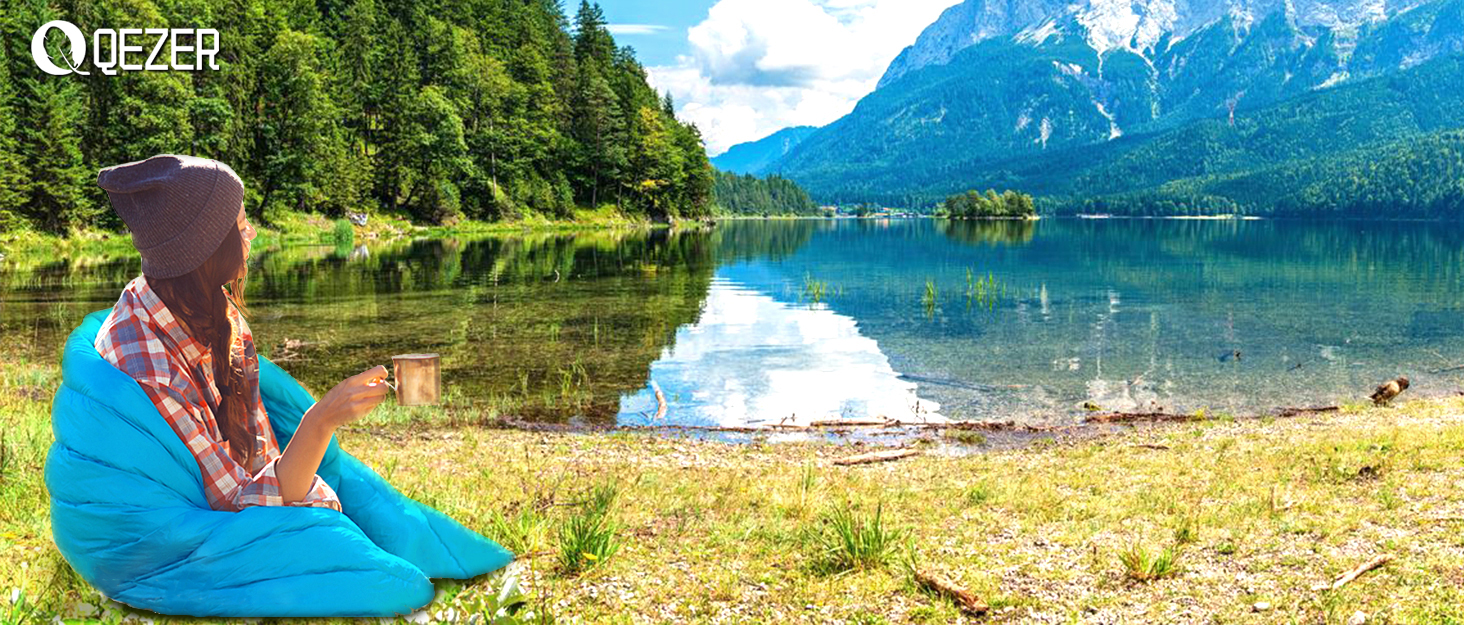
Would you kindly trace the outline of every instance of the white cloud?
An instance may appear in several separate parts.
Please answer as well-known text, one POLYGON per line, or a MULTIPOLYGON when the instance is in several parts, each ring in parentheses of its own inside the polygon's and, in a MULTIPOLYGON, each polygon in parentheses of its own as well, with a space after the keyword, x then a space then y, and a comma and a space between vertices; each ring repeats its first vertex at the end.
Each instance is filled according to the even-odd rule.
POLYGON ((946 8, 960 0, 720 0, 709 9, 707 19, 688 30, 689 53, 679 57, 675 65, 649 67, 650 78, 658 89, 671 92, 680 106, 680 116, 697 124, 706 138, 709 153, 717 154, 736 143, 753 140, 790 125, 824 125, 851 111, 858 99, 870 92, 891 60, 946 8))
POLYGON ((624 35, 649 35, 658 33, 667 30, 667 26, 655 24, 608 24, 605 29, 613 35, 619 36, 624 35))

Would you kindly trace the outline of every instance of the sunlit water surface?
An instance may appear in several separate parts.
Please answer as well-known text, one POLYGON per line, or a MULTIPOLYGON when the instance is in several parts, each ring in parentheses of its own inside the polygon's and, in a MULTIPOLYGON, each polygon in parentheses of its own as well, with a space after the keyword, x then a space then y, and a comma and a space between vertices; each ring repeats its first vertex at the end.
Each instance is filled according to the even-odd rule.
MULTIPOLYGON (((449 401, 470 408, 553 422, 741 426, 842 419, 1075 421, 1090 402, 1106 410, 1206 411, 1245 414, 1278 408, 1355 401, 1384 379, 1407 374, 1417 395, 1448 394, 1464 384, 1464 237, 1455 225, 1273 222, 1049 219, 1038 222, 954 223, 930 220, 733 222, 696 230, 536 235, 465 240, 425 240, 367 247, 302 246, 256 251, 250 282, 251 325, 261 349, 315 391, 400 353, 441 353, 449 401)), ((82 314, 109 306, 140 267, 135 258, 11 258, 0 263, 0 350, 50 360, 82 314)))

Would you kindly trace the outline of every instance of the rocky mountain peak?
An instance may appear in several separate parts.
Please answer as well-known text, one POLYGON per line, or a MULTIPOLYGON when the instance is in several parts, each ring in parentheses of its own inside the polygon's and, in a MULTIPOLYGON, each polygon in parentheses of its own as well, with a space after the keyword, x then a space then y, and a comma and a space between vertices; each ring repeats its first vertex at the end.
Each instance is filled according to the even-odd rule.
POLYGON ((1227 16, 1240 29, 1281 11, 1299 28, 1320 27, 1335 29, 1379 21, 1423 3, 1419 0, 1080 0, 1071 3, 1063 0, 965 0, 947 10, 892 62, 879 83, 880 88, 919 68, 948 63, 961 50, 990 38, 1011 37, 1040 43, 1053 33, 1078 34, 1099 54, 1125 49, 1150 57, 1153 49, 1167 34, 1174 41, 1227 16))

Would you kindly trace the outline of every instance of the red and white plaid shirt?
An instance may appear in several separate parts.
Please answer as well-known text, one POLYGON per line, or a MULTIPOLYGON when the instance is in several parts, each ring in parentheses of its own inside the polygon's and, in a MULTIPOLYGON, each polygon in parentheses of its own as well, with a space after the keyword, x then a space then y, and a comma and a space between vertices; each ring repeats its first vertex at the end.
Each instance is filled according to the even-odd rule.
POLYGON ((305 506, 341 509, 337 495, 325 481, 315 475, 308 495, 300 502, 284 503, 275 470, 281 454, 261 400, 258 382, 258 361, 249 327, 231 304, 227 314, 237 330, 229 352, 236 366, 241 362, 251 395, 245 400, 250 410, 249 426, 256 437, 256 452, 247 469, 234 460, 213 414, 222 398, 213 380, 212 352, 189 336, 141 275, 128 284, 101 329, 94 344, 101 356, 136 380, 195 457, 201 471, 207 500, 214 510, 235 511, 251 506, 305 506))

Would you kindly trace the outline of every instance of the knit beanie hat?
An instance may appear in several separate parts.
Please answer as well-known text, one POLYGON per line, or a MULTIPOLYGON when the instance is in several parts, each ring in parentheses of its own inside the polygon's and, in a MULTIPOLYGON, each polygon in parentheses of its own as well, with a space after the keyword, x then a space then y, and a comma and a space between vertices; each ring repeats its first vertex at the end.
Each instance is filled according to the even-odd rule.
POLYGON ((243 183, 237 174, 225 164, 214 160, 183 155, 162 154, 144 160, 108 167, 99 172, 97 182, 107 193, 114 209, 130 230, 132 239, 142 258, 142 272, 149 277, 170 278, 186 274, 203 264, 218 248, 231 228, 236 228, 243 197, 243 183))

